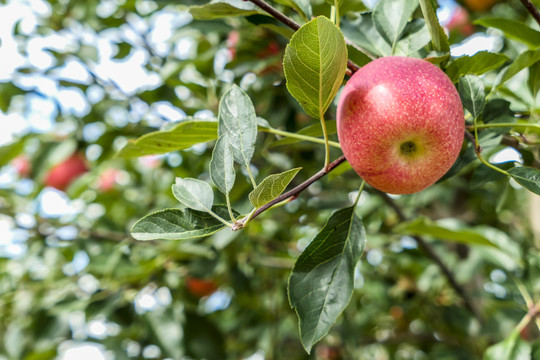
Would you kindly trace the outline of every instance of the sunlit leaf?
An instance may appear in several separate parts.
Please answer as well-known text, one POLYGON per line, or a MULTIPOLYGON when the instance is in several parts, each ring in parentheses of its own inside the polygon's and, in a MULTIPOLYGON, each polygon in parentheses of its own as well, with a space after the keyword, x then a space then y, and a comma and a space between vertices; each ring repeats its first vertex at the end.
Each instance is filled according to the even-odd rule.
POLYGON ((326 111, 336 94, 343 80, 347 65, 347 49, 343 35, 331 21, 321 16, 302 26, 293 36, 286 49, 283 64, 288 90, 310 116, 320 118, 326 111))
POLYGON ((213 150, 210 165, 210 176, 213 182, 222 193, 227 194, 230 192, 234 185, 235 179, 234 158, 227 133, 219 137, 213 150))
POLYGON ((508 170, 513 179, 521 185, 530 191, 540 196, 540 170, 532 167, 515 167, 508 170))
POLYGON ((120 150, 117 156, 127 158, 159 154, 186 149, 196 144, 216 139, 218 125, 216 121, 185 120, 168 129, 152 132, 134 140, 130 140, 125 147, 120 150))
POLYGON ((218 131, 219 136, 227 135, 235 161, 244 166, 248 167, 254 152, 257 133, 257 118, 254 107, 249 96, 236 85, 233 85, 223 96, 219 104, 218 131))
POLYGON ((354 214, 355 206, 335 211, 324 227, 303 252, 298 259, 289 280, 289 298, 291 306, 295 309, 299 319, 301 339, 306 350, 310 352, 314 344, 327 334, 333 324, 349 302, 354 288, 354 270, 365 246, 365 233, 361 220, 354 214))
POLYGON ((485 104, 485 99, 486 97, 483 83, 481 79, 477 76, 473 75, 466 75, 460 78, 458 88, 460 97, 464 106, 471 114, 475 118, 479 116, 482 112, 484 108, 485 104))
POLYGON ((529 360, 533 359, 531 356, 531 344, 521 339, 519 335, 519 332, 514 330, 505 340, 489 347, 486 351, 484 355, 484 360, 529 360))
POLYGON ((448 52, 450 49, 447 36, 440 24, 437 16, 434 2, 430 0, 419 0, 419 1, 426 24, 430 33, 433 46, 435 51, 442 52, 448 52))
POLYGON ((451 62, 447 68, 446 73, 453 82, 457 82, 459 78, 463 75, 469 74, 480 75, 492 70, 496 69, 511 60, 506 55, 497 53, 493 53, 485 51, 481 51, 471 56, 465 55, 458 58, 451 62))
POLYGON ((374 9, 372 16, 374 24, 381 35, 388 41, 392 48, 393 54, 397 43, 401 35, 414 11, 418 6, 418 0, 380 0, 377 4, 374 9))
POLYGON ((528 46, 532 50, 536 49, 540 47, 540 32, 531 28, 524 23, 523 22, 514 20, 497 17, 484 17, 474 21, 474 23, 486 27, 492 27, 500 30, 505 34, 507 38, 518 41, 528 46))
POLYGON ((341 23, 341 30, 347 38, 349 40, 361 48, 366 50, 371 54, 378 56, 390 56, 392 53, 392 48, 384 38, 380 35, 375 26, 372 19, 371 13, 364 13, 360 14, 356 14, 350 18, 344 18, 341 23))
POLYGON ((199 211, 210 211, 213 205, 214 197, 211 186, 205 182, 197 179, 189 178, 181 179, 183 178, 176 178, 176 183, 172 185, 173 194, 177 200, 189 208, 199 211))
POLYGON ((284 191, 288 185, 294 178, 300 170, 302 168, 295 168, 278 174, 274 174, 267 177, 249 194, 249 201, 257 208, 262 206, 279 196, 284 191))

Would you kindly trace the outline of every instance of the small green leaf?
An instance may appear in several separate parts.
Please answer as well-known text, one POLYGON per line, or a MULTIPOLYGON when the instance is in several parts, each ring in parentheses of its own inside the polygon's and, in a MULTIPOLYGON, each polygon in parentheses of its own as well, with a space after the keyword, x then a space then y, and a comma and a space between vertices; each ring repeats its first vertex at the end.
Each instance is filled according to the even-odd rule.
POLYGON ((508 170, 513 179, 521 185, 535 194, 540 195, 540 170, 532 167, 515 167, 508 170))
POLYGON ((130 140, 125 147, 120 150, 117 156, 127 158, 138 157, 148 155, 161 154, 174 151, 186 149, 196 144, 216 139, 218 123, 214 121, 187 120, 181 122, 166 130, 160 130, 146 134, 134 140, 130 140))
POLYGON ((475 20, 474 23, 486 27, 492 27, 501 30, 507 38, 515 40, 527 45, 529 49, 534 50, 540 47, 540 32, 529 27, 522 22, 514 20, 495 17, 485 17, 480 19, 475 20))
POLYGON ((195 20, 210 20, 228 17, 239 16, 247 16, 257 14, 259 14, 258 8, 252 3, 240 0, 215 0, 200 6, 190 6, 189 11, 195 20))
POLYGON ((453 82, 457 82, 460 77, 467 74, 481 75, 487 72, 498 68, 510 60, 505 54, 493 53, 485 51, 481 51, 471 56, 465 55, 454 60, 447 68, 446 73, 453 82))
MULTIPOLYGON (((185 208, 187 209, 164 209, 147 215, 136 222, 131 229, 131 235, 138 240, 156 240, 160 239, 167 240, 183 240, 203 237, 211 235, 224 228, 224 224, 206 212, 202 212, 185 208)), ((212 211, 223 218, 228 219, 229 217, 227 207, 218 205, 213 207, 212 211)))
POLYGON ((471 114, 475 118, 479 116, 482 112, 484 108, 485 104, 485 99, 486 97, 483 83, 481 79, 477 76, 473 75, 466 75, 461 77, 459 81, 459 92, 462 102, 464 106, 471 114))
POLYGON ((382 0, 377 3, 374 9, 372 16, 374 24, 379 32, 388 42, 392 46, 393 54, 397 43, 410 18, 415 10, 418 6, 418 0, 382 0))
POLYGON ((267 177, 249 194, 249 199, 255 208, 259 208, 277 197, 285 190, 288 185, 294 178, 300 170, 302 168, 295 168, 278 174, 274 174, 267 177))
POLYGON ((505 68, 499 73, 495 82, 493 88, 498 88, 507 81, 521 71, 539 61, 540 61, 540 49, 533 51, 527 51, 520 54, 510 65, 505 68))
POLYGON ((283 64, 288 90, 310 116, 320 118, 324 114, 331 103, 343 81, 347 65, 347 48, 342 32, 329 20, 322 16, 314 19, 301 27, 293 36, 286 49, 283 64))
POLYGON ((227 194, 230 192, 234 185, 235 179, 234 158, 227 133, 221 136, 220 136, 213 150, 210 165, 210 176, 213 182, 222 193, 227 194))
POLYGON ((392 52, 391 46, 388 43, 379 33, 373 23, 371 13, 364 13, 360 14, 352 14, 357 18, 349 19, 346 17, 342 19, 341 26, 341 30, 348 39, 356 45, 370 53, 378 57, 385 56, 390 56, 392 52))
POLYGON ((323 228, 298 258, 289 280, 289 301, 299 317, 301 340, 307 352, 311 351, 313 345, 327 334, 333 324, 349 302, 354 288, 354 269, 365 247, 365 232, 361 221, 355 214, 355 205, 333 213, 323 228))
POLYGON ((489 347, 484 354, 484 360, 528 360, 532 359, 531 354, 532 348, 531 344, 521 339, 518 331, 513 331, 505 340, 489 347))
POLYGON ((249 96, 236 85, 233 85, 224 95, 221 100, 219 105, 218 128, 218 135, 221 136, 227 134, 235 161, 244 166, 248 167, 254 152, 257 133, 257 118, 254 107, 249 96))
POLYGON ((434 50, 438 52, 449 52, 450 49, 447 35, 444 31, 439 22, 436 14, 436 10, 434 4, 431 0, 419 0, 419 1, 426 24, 430 33, 433 46, 434 50))
POLYGON ((181 179, 183 178, 176 178, 176 183, 172 187, 173 194, 175 198, 187 207, 199 211, 203 211, 210 212, 213 205, 214 197, 211 186, 205 182, 197 179, 189 178, 181 179))

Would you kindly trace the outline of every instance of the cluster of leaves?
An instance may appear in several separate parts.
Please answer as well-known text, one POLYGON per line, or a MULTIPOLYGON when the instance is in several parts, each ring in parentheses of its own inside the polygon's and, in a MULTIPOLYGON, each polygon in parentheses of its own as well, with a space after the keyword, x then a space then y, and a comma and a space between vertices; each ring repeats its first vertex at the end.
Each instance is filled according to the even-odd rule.
MULTIPOLYGON (((45 134, 31 132, 1 149, 0 166, 23 154, 31 160, 32 174, 0 190, 1 217, 25 235, 25 251, 21 256, 1 258, 0 359, 56 358, 63 346, 83 341, 99 343, 117 358, 144 357, 220 359, 244 358, 262 351, 266 358, 292 359, 383 358, 468 358, 505 359, 534 358, 540 350, 534 323, 538 318, 540 255, 531 224, 535 215, 522 206, 531 195, 516 183, 539 195, 537 107, 540 34, 519 1, 498 5, 489 17, 478 14, 477 31, 489 28, 502 43, 497 52, 483 52, 457 58, 450 57, 450 41, 438 21, 433 1, 380 1, 371 12, 361 1, 319 1, 281 0, 273 2, 277 12, 290 18, 289 24, 260 7, 261 1, 218 0, 170 2, 130 1, 103 15, 93 3, 49 1, 52 10, 32 34, 14 32, 22 45, 49 32, 77 34, 77 23, 86 24, 96 38, 115 28, 115 61, 124 61, 137 52, 145 53, 145 69, 159 76, 159 85, 128 91, 92 70, 98 59, 96 45, 80 36, 74 47, 50 51, 56 60, 48 69, 18 68, 14 78, 30 75, 52 79, 58 88, 77 89, 87 98, 98 87, 104 95, 82 116, 57 107, 56 131, 45 134), (329 168, 331 159, 341 156, 336 139, 335 98, 347 74, 375 58, 391 55, 420 57, 439 65, 458 86, 474 141, 468 141, 455 165, 440 183, 421 193, 394 199, 366 187, 346 163, 329 168), (66 192, 80 211, 57 219, 44 216, 37 205, 47 168, 77 148, 91 156, 91 171, 72 184, 66 192), (170 50, 179 39, 193 39, 190 55, 163 54, 150 38, 163 13, 178 17, 189 15, 193 18, 176 26, 166 44, 170 50), (74 59, 86 69, 90 80, 78 81, 55 78, 55 71, 74 59), (99 176, 107 167, 122 171, 126 179, 109 191, 99 190, 99 176), (219 290, 201 297, 189 291, 189 278, 210 278, 219 290), (510 145, 521 155, 522 163, 491 164, 490 156, 510 145), (156 109, 164 102, 188 115, 179 122, 164 121, 156 109), (104 335, 91 332, 91 321, 99 321, 111 330, 104 335), (102 124, 102 134, 96 140, 84 135, 95 124, 102 124), (149 295, 158 305, 149 310, 141 308, 140 297, 149 295), (160 154, 158 167, 145 167, 144 156, 160 154), (79 256, 90 259, 87 268, 73 270, 79 256), (229 300, 219 308, 214 302, 221 297, 229 300), (31 180, 29 192, 19 185, 31 180), (157 346, 161 355, 152 355, 150 349, 157 346), (76 235, 64 237, 67 228, 76 235), (226 53, 227 65, 219 65, 226 53), (299 317, 300 339, 295 314, 299 317)), ((19 102, 41 92, 16 81, 0 84, 1 110, 9 115, 21 111, 19 102)))

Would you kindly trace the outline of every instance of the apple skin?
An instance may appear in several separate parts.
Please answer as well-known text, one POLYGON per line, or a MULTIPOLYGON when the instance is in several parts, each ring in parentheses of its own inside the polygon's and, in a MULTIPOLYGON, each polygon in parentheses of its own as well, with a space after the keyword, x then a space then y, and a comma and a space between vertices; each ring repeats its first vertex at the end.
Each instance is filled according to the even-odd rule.
POLYGON ((459 95, 450 79, 436 66, 422 59, 395 56, 376 59, 358 70, 348 81, 340 97, 337 110, 337 127, 339 140, 344 154, 351 166, 368 184, 381 191, 393 194, 411 194, 422 190, 433 184, 447 172, 458 157, 463 141, 465 127, 463 109, 459 95))
POLYGON ((75 153, 62 162, 52 167, 47 174, 44 182, 46 186, 52 187, 64 191, 75 179, 88 171, 85 158, 82 154, 75 153))

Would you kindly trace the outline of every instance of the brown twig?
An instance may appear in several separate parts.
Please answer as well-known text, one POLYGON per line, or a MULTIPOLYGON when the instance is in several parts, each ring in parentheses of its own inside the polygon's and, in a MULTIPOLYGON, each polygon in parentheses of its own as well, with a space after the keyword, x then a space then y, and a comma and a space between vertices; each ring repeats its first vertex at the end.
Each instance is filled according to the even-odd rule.
POLYGON ((339 165, 345 161, 347 161, 343 155, 338 158, 329 164, 327 168, 323 168, 318 172, 305 181, 300 184, 287 192, 277 197, 268 203, 256 209, 251 215, 244 218, 238 221, 232 229, 234 231, 239 230, 244 227, 247 222, 250 221, 259 215, 273 206, 280 203, 284 201, 291 201, 297 198, 299 194, 309 187, 309 186, 323 177, 333 170, 339 165))
MULTIPOLYGON (((447 279, 452 287, 462 299, 465 305, 480 322, 483 322, 481 314, 471 300, 465 290, 457 281, 453 274, 435 251, 432 246, 421 237, 419 236, 412 236, 418 245, 439 268, 447 279)), ((408 221, 407 217, 397 203, 385 193, 380 191, 377 191, 382 198, 395 212, 401 221, 408 221)))
MULTIPOLYGON (((295 31, 299 29, 300 25, 267 3, 263 0, 243 0, 248 1, 254 4, 288 27, 295 31)), ((347 61, 347 66, 350 72, 346 73, 350 76, 360 68, 360 67, 350 60, 347 61)), ((375 57, 357 46, 354 46, 372 59, 375 57)), ((347 45, 353 45, 350 41, 346 39, 347 45)))
POLYGON ((540 26, 540 13, 536 7, 532 4, 530 0, 520 0, 521 2, 536 21, 540 26))

